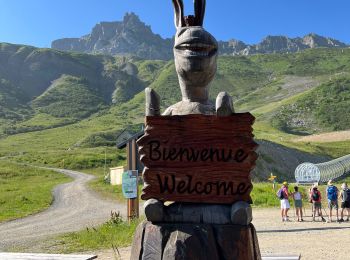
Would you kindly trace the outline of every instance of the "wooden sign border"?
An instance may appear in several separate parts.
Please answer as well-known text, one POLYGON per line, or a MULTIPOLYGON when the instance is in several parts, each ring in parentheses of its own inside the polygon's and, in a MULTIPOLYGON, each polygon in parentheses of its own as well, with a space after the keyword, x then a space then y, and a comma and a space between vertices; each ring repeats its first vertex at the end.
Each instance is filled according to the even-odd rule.
POLYGON ((140 159, 145 165, 143 176, 145 184, 141 198, 145 200, 153 198, 163 201, 171 201, 228 204, 242 200, 251 203, 250 193, 252 189, 250 174, 254 167, 257 156, 255 151, 258 145, 254 142, 252 125, 255 119, 250 113, 239 113, 226 117, 200 115, 146 117, 146 124, 145 135, 138 140, 140 159), (194 151, 203 161, 195 161, 187 154, 194 151), (217 150, 222 151, 223 157, 218 156, 217 150), (225 151, 230 157, 223 156, 225 151), (230 158, 226 161, 220 159, 230 158), (240 161, 240 157, 245 160, 240 161))

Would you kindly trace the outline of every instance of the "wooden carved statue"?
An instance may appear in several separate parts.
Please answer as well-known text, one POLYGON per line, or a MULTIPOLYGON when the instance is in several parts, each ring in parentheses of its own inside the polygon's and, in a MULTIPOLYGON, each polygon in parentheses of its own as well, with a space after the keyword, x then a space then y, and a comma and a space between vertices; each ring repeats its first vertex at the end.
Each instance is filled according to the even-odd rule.
MULTIPOLYGON (((248 200, 244 201, 237 200, 232 204, 200 203, 191 203, 183 199, 166 206, 163 202, 157 199, 150 199, 145 202, 144 208, 147 220, 138 226, 133 243, 131 259, 158 259, 163 260, 184 259, 234 259, 257 260, 261 259, 260 252, 254 227, 251 223, 252 219, 252 211, 248 200)), ((175 25, 177 30, 175 38, 174 51, 175 65, 178 76, 182 99, 181 101, 169 107, 161 115, 160 106, 160 98, 156 92, 150 88, 146 88, 146 115, 149 120, 162 117, 173 122, 180 120, 181 116, 196 115, 214 116, 219 121, 235 118, 239 120, 243 117, 234 113, 232 98, 225 92, 218 93, 215 105, 209 99, 209 85, 215 76, 217 68, 218 44, 215 38, 203 28, 203 24, 206 4, 206 0, 194 0, 194 15, 184 16, 183 0, 172 0, 175 11, 175 25), (177 117, 174 121, 172 116, 177 117)), ((138 141, 141 154, 145 155, 144 146, 148 137, 147 129, 156 129, 151 127, 146 127, 146 134, 138 141)), ((243 139, 248 138, 253 151, 255 146, 249 123, 247 133, 243 132, 243 139)), ((233 130, 229 129, 222 133, 230 138, 233 130)), ((178 189, 184 189, 183 185, 179 184, 178 189)), ((165 172, 170 168, 162 167, 165 172)), ((253 153, 252 161, 256 160, 253 153)), ((145 180, 145 190, 148 185, 145 180)), ((149 196, 145 199, 155 197, 149 196)))
MULTIPOLYGON (((202 27, 204 19, 206 0, 195 1, 195 16, 184 16, 184 9, 182 0, 173 0, 175 11, 175 24, 177 31, 175 38, 174 53, 176 70, 178 75, 182 97, 181 101, 169 107, 162 115, 177 115, 200 114, 212 115, 216 112, 220 115, 225 116, 233 113, 232 99, 227 93, 223 92, 217 96, 216 106, 209 101, 209 86, 215 75, 217 68, 218 45, 216 39, 202 27)), ((146 116, 155 116, 160 115, 159 103, 159 97, 152 89, 146 89, 146 116)))

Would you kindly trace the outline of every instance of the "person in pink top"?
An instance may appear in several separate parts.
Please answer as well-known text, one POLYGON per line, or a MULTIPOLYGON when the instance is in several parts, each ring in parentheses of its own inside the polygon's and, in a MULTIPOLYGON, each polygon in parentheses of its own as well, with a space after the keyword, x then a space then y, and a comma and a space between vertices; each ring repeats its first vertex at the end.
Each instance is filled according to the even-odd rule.
POLYGON ((288 211, 290 208, 289 200, 288 199, 291 194, 289 194, 288 189, 288 184, 287 182, 283 182, 283 184, 280 190, 280 195, 281 207, 281 211, 282 221, 288 221, 288 214, 287 216, 288 211))

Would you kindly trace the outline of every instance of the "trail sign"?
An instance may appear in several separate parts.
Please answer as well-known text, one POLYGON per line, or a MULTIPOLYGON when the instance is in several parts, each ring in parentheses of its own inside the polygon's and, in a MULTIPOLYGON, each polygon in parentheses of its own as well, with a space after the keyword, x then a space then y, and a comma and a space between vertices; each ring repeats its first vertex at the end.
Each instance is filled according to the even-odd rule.
POLYGON ((145 135, 138 140, 139 150, 141 160, 145 166, 143 174, 145 185, 141 199, 155 198, 164 201, 173 201, 229 204, 240 200, 251 202, 250 194, 252 187, 250 172, 254 168, 257 157, 255 150, 257 146, 253 139, 252 126, 255 119, 249 112, 225 117, 201 115, 169 116, 156 116, 146 117, 146 124, 145 135))
POLYGON ((138 178, 138 171, 129 170, 129 171, 124 172, 122 176, 122 190, 123 194, 126 199, 132 199, 137 198, 138 178))
POLYGON ((270 177, 267 179, 270 181, 275 182, 275 180, 277 176, 275 176, 271 173, 270 177))

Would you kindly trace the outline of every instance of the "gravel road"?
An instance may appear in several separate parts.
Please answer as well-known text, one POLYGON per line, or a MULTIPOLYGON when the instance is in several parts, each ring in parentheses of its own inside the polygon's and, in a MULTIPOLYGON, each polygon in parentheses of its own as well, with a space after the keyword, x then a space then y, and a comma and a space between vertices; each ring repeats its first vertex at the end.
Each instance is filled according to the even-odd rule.
MULTIPOLYGON (((87 174, 65 170, 56 170, 75 178, 73 182, 57 186, 54 191, 55 201, 49 209, 36 215, 6 223, 0 224, 0 252, 15 247, 33 248, 48 237, 63 233, 80 230, 86 227, 102 223, 109 219, 110 211, 126 212, 125 208, 115 202, 111 202, 100 198, 86 187, 86 183, 94 177, 87 174)), ((254 223, 257 230, 260 248, 263 255, 279 254, 302 255, 302 259, 316 259, 320 260, 333 259, 350 259, 348 251, 348 239, 350 235, 350 222, 338 223, 311 222, 311 218, 305 218, 306 222, 294 222, 294 212, 289 212, 292 222, 281 222, 279 209, 253 209, 254 223)), ((101 260, 115 259, 113 251, 109 249, 93 253, 98 255, 101 260)), ((122 259, 130 259, 130 247, 119 249, 122 259)), ((305 212, 310 215, 310 209, 305 212)))
POLYGON ((0 251, 5 251, 11 248, 33 245, 38 241, 42 240, 49 236, 80 230, 86 227, 103 223, 109 219, 111 211, 120 211, 122 214, 126 212, 125 207, 117 203, 100 198, 97 194, 87 188, 87 183, 94 178, 94 176, 74 171, 67 170, 53 169, 56 171, 67 175, 75 179, 74 181, 66 184, 59 185, 53 190, 54 198, 54 202, 50 208, 40 213, 24 218, 0 224, 0 251))

